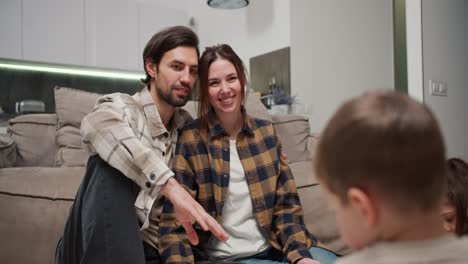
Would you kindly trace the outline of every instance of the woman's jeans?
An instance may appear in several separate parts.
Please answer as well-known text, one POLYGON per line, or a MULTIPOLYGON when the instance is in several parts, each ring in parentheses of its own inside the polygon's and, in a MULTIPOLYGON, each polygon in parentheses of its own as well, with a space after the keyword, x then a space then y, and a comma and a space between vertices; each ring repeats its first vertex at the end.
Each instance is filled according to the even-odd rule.
MULTIPOLYGON (((271 249, 258 254, 251 257, 239 259, 238 261, 247 264, 279 264, 288 263, 288 261, 282 254, 282 253, 277 251, 273 249, 271 249)), ((309 250, 314 260, 318 261, 322 264, 331 264, 335 262, 338 256, 331 251, 320 247, 311 247, 309 250)))

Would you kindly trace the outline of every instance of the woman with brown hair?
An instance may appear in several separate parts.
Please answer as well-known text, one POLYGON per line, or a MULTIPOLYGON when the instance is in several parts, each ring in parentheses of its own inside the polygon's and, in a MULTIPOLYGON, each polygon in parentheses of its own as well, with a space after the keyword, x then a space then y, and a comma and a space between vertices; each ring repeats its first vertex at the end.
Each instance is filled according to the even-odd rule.
POLYGON ((449 232, 455 233, 458 236, 462 236, 468 234, 468 165, 464 160, 457 158, 451 158, 446 161, 447 169, 447 194, 446 201, 442 209, 443 227, 449 232))
POLYGON ((186 126, 179 136, 173 167, 176 179, 192 194, 208 213, 217 219, 230 236, 226 242, 220 241, 210 234, 200 234, 200 245, 196 248, 189 245, 182 223, 176 223, 172 206, 169 201, 165 203, 160 222, 160 252, 163 260, 167 263, 192 263, 196 260, 233 261, 248 263, 270 263, 274 262, 307 263, 332 263, 337 256, 325 249, 314 247, 318 241, 309 233, 304 224, 302 207, 291 172, 287 164, 281 157, 281 141, 275 133, 270 122, 249 116, 244 109, 244 104, 247 79, 243 63, 230 46, 225 44, 207 48, 201 57, 199 65, 200 89, 199 119, 186 126))

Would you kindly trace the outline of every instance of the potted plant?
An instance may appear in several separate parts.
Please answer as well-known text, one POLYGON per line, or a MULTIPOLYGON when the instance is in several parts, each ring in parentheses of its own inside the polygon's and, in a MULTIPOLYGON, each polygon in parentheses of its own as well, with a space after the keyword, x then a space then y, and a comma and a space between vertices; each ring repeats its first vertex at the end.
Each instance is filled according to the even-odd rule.
POLYGON ((276 86, 275 86, 271 88, 271 100, 273 104, 271 104, 271 114, 289 114, 291 111, 291 106, 294 102, 295 100, 295 96, 292 96, 288 94, 285 90, 280 87, 276 86))

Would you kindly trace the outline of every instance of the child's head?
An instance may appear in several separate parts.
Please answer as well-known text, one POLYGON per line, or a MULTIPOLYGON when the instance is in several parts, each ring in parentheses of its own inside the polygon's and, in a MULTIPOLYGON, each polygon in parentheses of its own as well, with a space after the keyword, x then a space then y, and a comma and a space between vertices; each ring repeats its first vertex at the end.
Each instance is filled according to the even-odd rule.
POLYGON ((445 147, 439 126, 431 111, 425 106, 405 95, 389 91, 373 91, 347 101, 337 110, 329 121, 319 139, 314 164, 317 176, 337 213, 337 219, 344 241, 354 249, 359 249, 376 241, 387 239, 375 224, 379 221, 384 221, 393 215, 422 214, 435 211, 437 215, 444 189, 445 155, 445 147))
POLYGON ((451 158, 446 161, 447 169, 447 195, 446 200, 442 209, 443 225, 446 230, 454 233, 460 236, 468 234, 468 164, 460 158, 451 158))

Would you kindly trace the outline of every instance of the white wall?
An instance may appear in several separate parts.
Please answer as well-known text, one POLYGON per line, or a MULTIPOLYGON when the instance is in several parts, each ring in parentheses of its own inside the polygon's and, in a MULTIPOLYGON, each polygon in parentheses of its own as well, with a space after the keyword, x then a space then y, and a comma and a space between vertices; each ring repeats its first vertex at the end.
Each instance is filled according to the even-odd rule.
POLYGON ((250 2, 248 7, 235 10, 229 10, 215 9, 208 6, 205 1, 190 1, 188 8, 189 16, 193 17, 196 24, 194 28, 200 39, 200 45, 201 53, 208 46, 225 43, 231 45, 236 52, 241 58, 249 70, 249 58, 278 49, 286 47, 290 45, 290 1, 278 0, 256 0, 250 2))
POLYGON ((468 110, 468 47, 468 1, 464 0, 423 0, 422 5, 423 66, 424 94, 424 101, 434 111, 440 122, 448 149, 447 156, 457 156, 468 160, 468 120, 467 116, 468 110), (437 80, 446 82, 448 90, 448 97, 431 96, 429 92, 429 80, 437 80))
POLYGON ((292 94, 297 94, 304 104, 309 104, 312 132, 320 132, 337 107, 345 100, 359 94, 368 89, 381 88, 393 88, 394 84, 393 65, 393 50, 392 1, 382 0, 355 0, 351 1, 331 0, 293 0, 290 7, 291 29, 291 84, 292 94))
POLYGON ((1 38, 0 45, 0 57, 5 57, 15 59, 22 59, 22 45, 18 45, 18 43, 22 43, 22 2, 15 0, 2 0, 0 7, 0 34, 1 38))

